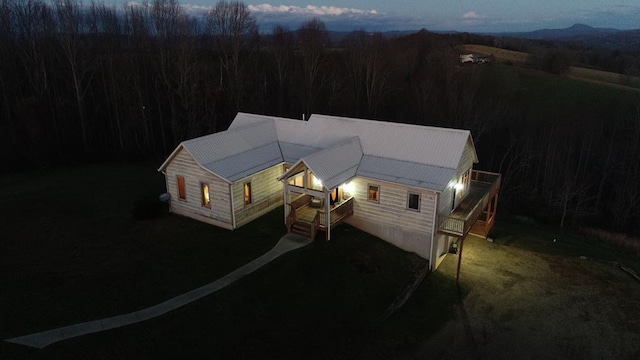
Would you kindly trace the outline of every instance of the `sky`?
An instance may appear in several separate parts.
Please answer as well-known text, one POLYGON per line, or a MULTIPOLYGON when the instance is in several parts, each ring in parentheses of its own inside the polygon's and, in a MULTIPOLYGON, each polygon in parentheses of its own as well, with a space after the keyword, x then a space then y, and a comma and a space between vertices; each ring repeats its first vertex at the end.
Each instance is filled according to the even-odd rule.
MULTIPOLYGON (((596 27, 626 29, 640 29, 640 0, 401 0, 395 1, 381 0, 243 0, 257 19, 263 31, 269 31, 276 23, 286 25, 293 29, 312 17, 318 17, 324 21, 330 31, 349 31, 361 29, 369 31, 417 30, 424 28, 431 31, 505 32, 530 31, 546 28, 566 28, 576 23, 580 23, 596 27)), ((209 8, 215 4, 218 0, 178 0, 187 8, 194 12, 209 8)))

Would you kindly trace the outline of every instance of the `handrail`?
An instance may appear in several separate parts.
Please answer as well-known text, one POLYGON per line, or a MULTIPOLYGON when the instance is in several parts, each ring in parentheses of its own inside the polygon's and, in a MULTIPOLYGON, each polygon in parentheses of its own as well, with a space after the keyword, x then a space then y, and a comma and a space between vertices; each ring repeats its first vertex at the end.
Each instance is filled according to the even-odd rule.
POLYGON ((312 241, 313 240, 315 239, 317 231, 319 227, 320 221, 320 213, 317 211, 316 210, 316 214, 312 222, 310 233, 312 241))
MULTIPOLYGON (((330 211, 330 217, 331 225, 339 221, 343 218, 348 215, 353 214, 353 197, 349 197, 348 199, 337 205, 332 209, 330 211)), ((320 222, 323 226, 326 226, 326 218, 325 214, 323 210, 319 211, 321 215, 320 222)))
POLYGON ((291 229, 296 220, 296 209, 293 207, 291 207, 290 211, 286 219, 286 223, 287 231, 291 233, 291 229))

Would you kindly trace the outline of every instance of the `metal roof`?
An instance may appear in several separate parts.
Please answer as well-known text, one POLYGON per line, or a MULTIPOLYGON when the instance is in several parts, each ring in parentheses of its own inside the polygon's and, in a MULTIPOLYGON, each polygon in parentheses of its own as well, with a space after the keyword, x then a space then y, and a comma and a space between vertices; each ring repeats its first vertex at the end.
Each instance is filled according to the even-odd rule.
POLYGON ((347 141, 335 145, 326 149, 318 151, 302 159, 317 178, 321 180, 325 188, 332 189, 354 177, 363 156, 359 140, 356 136, 347 141))
POLYGON ((364 155, 357 171, 357 175, 380 180, 439 191, 444 191, 451 180, 455 175, 456 169, 433 166, 386 158, 364 155))
POLYGON ((321 115, 313 115, 306 121, 242 113, 238 113, 228 130, 183 142, 158 170, 163 170, 181 147, 185 148, 200 166, 231 183, 251 174, 282 162, 303 162, 311 169, 327 188, 331 189, 357 175, 440 191, 444 190, 455 173, 467 145, 471 147, 473 160, 478 162, 470 131, 321 115))
MULTIPOLYGON (((463 152, 468 141, 472 141, 470 131, 406 124, 320 115, 313 114, 309 119, 309 132, 325 138, 351 136, 359 136, 364 155, 368 155, 448 168, 457 168, 463 152)), ((478 161, 474 150, 474 162, 478 161)))
POLYGON ((277 142, 274 142, 251 150, 215 161, 207 164, 202 164, 204 168, 221 177, 229 182, 234 182, 257 172, 278 164, 283 162, 280 149, 277 142))
POLYGON ((285 162, 291 163, 295 163, 302 158, 309 155, 321 150, 320 148, 312 147, 304 145, 288 143, 286 142, 280 141, 280 148, 282 152, 282 156, 285 162))
POLYGON ((229 130, 185 141, 180 144, 158 170, 163 170, 180 149, 184 148, 202 168, 222 178, 228 182, 233 182, 245 176, 267 168, 283 161, 282 154, 279 148, 275 128, 273 121, 267 121, 263 119, 259 121, 247 122, 242 126, 238 125, 229 130))

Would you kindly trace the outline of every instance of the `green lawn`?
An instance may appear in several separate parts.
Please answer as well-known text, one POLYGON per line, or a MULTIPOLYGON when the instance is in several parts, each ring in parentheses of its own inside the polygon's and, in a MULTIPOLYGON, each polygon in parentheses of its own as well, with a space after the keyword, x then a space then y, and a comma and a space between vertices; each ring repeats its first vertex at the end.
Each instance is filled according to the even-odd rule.
MULTIPOLYGON (((215 280, 268 251, 285 232, 280 208, 240 229, 228 231, 175 215, 167 215, 155 220, 139 221, 132 216, 133 203, 142 197, 155 196, 164 191, 164 177, 155 171, 157 163, 97 164, 87 167, 20 174, 0 177, 0 199, 2 239, 0 243, 0 311, 2 339, 128 312, 147 307, 215 280)), ((280 258, 228 288, 162 317, 132 326, 68 340, 38 351, 4 342, 0 347, 0 356, 6 351, 9 358, 142 358, 185 357, 256 358, 386 358, 409 348, 453 316, 452 306, 457 295, 453 280, 437 274, 430 275, 404 308, 384 322, 379 319, 394 299, 411 280, 415 270, 425 265, 426 261, 346 225, 334 230, 331 242, 319 241, 280 258)))

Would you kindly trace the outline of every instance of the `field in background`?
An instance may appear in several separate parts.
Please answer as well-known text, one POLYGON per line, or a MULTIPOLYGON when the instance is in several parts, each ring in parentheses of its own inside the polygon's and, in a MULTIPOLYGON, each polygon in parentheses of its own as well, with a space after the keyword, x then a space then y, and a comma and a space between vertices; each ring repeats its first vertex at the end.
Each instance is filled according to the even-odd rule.
MULTIPOLYGON (((640 77, 629 76, 615 73, 580 67, 571 66, 565 76, 572 78, 616 87, 634 89, 640 87, 640 77)), ((531 56, 527 53, 508 50, 482 45, 465 44, 458 47, 459 50, 466 53, 474 53, 492 56, 495 61, 503 63, 509 62, 518 65, 525 65, 531 56)))

